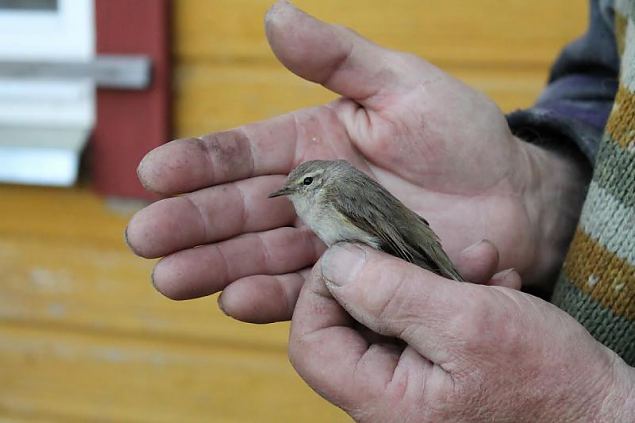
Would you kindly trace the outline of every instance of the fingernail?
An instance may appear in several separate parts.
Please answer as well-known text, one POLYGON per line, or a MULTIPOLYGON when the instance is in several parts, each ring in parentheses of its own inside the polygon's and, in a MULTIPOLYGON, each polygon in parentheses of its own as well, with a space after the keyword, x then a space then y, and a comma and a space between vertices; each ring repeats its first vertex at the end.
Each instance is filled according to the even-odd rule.
POLYGON ((361 248, 355 244, 344 243, 337 244, 328 249, 321 259, 321 271, 324 278, 329 282, 337 286, 343 286, 355 280, 366 260, 366 252, 361 248))
POLYGON ((484 244, 490 242, 487 240, 483 239, 469 246, 462 251, 461 254, 468 254, 468 255, 472 252, 476 250, 484 244))
POLYGON ((141 255, 139 253, 132 245, 129 238, 129 224, 128 224, 125 229, 124 232, 124 240, 126 245, 134 254, 139 255, 141 255))
POLYGON ((503 270, 495 274, 491 277, 491 279, 496 280, 503 280, 516 269, 512 268, 508 268, 510 269, 503 270))
POLYGON ((141 184, 145 189, 150 189, 148 183, 145 178, 146 175, 144 173, 144 168, 147 163, 148 153, 140 162, 138 166, 137 167, 136 172, 137 178, 141 184))
POLYGON ((265 16, 265 22, 268 22, 276 16, 280 11, 282 9, 287 6, 295 7, 287 0, 279 0, 276 2, 270 7, 265 16))
POLYGON ((230 316, 225 309, 223 303, 222 299, 222 295, 223 294, 219 295, 217 299, 217 303, 218 307, 223 314, 227 316, 230 316))
POLYGON ((124 232, 124 239, 125 243, 128 247, 128 248, 132 249, 130 245, 128 234, 128 229, 129 225, 126 225, 124 232))
POLYGON ((145 159, 145 156, 139 163, 137 166, 136 170, 136 174, 138 179, 141 179, 141 174, 145 159))
POLYGON ((155 275, 156 270, 159 263, 157 263, 153 268, 150 275, 151 283, 155 290, 160 292, 160 291, 157 286, 156 282, 155 275))

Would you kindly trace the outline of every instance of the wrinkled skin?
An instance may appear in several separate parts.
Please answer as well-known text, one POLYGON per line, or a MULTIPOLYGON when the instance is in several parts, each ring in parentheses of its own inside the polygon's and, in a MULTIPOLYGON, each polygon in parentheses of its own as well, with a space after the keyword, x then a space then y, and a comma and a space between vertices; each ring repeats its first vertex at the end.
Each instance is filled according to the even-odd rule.
POLYGON ((584 181, 576 164, 513 137, 500 110, 491 100, 418 57, 381 48, 347 29, 322 23, 283 2, 273 7, 266 19, 266 35, 277 58, 293 72, 342 95, 337 101, 224 132, 171 142, 147 154, 137 171, 144 186, 169 198, 156 202, 134 216, 127 229, 127 242, 136 253, 147 258, 163 257, 152 274, 156 288, 171 299, 187 299, 223 291, 219 303, 226 313, 244 321, 265 322, 289 319, 308 270, 319 257, 325 246, 309 231, 299 224, 287 199, 267 199, 266 194, 282 186, 286 173, 305 160, 344 158, 373 177, 432 224, 453 261, 461 262, 461 250, 485 238, 493 242, 501 257, 487 247, 478 261, 485 267, 495 264, 499 270, 514 267, 528 285, 542 282, 559 267, 578 212, 563 220, 556 206, 561 204, 578 211, 584 181))
POLYGON ((302 290, 293 316, 289 347, 290 360, 303 379, 327 400, 339 406, 360 422, 627 422, 635 415, 635 371, 611 351, 599 343, 575 320, 558 308, 540 299, 511 289, 450 281, 410 264, 363 246, 339 244, 327 250, 302 290), (387 343, 389 337, 401 339, 405 344, 387 343), (358 321, 367 329, 361 330, 358 321), (378 339, 377 334, 388 338, 378 339))
POLYGON ((526 285, 544 284, 561 264, 582 201, 586 179, 582 166, 512 137, 501 112, 489 99, 419 58, 381 48, 345 29, 321 23, 282 1, 271 9, 266 20, 267 37, 275 54, 292 72, 342 95, 335 102, 220 133, 169 143, 149 153, 138 168, 139 178, 148 189, 168 197, 145 208, 132 219, 126 233, 130 247, 142 257, 163 257, 152 274, 156 289, 173 299, 187 299, 222 291, 218 304, 231 317, 250 322, 269 322, 293 318, 288 354, 299 375, 325 398, 361 422, 420 421, 625 421, 635 413, 633 369, 596 341, 575 320, 548 303, 518 291, 522 279, 526 285), (461 273, 474 284, 451 282, 395 258, 364 247, 335 245, 312 267, 325 250, 320 241, 297 220, 287 199, 268 200, 266 196, 284 183, 285 175, 301 161, 344 158, 372 176, 431 223, 461 273))

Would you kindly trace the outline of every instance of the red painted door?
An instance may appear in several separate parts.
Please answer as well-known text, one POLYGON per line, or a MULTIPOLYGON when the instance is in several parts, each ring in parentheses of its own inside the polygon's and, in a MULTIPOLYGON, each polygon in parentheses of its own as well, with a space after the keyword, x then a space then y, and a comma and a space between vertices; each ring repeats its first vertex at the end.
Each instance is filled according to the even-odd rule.
POLYGON ((107 195, 124 197, 153 198, 141 188, 136 176, 137 165, 146 152, 170 139, 171 116, 170 107, 169 0, 95 0, 96 40, 96 54, 139 54, 148 56, 152 61, 152 78, 149 87, 143 90, 123 90, 98 88, 96 123, 90 151, 92 178, 97 192, 107 195))

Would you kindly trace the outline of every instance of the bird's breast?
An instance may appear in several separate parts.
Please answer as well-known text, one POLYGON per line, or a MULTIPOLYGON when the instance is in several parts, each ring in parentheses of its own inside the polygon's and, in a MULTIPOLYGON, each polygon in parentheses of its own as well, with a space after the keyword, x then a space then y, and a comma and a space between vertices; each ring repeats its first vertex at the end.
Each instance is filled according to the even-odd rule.
POLYGON ((292 199, 296 213, 309 228, 328 246, 330 246, 338 242, 343 241, 362 242, 375 248, 379 248, 380 243, 377 238, 362 230, 351 222, 348 218, 337 211, 334 207, 322 204, 320 201, 307 201, 304 199, 301 198, 297 199, 292 199))

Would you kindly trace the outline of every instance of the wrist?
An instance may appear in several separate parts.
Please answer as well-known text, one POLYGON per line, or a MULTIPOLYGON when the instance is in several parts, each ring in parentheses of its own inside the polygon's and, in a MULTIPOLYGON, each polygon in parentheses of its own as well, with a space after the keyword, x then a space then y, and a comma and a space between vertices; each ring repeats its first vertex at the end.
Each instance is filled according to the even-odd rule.
POLYGON ((534 258, 533 263, 522 276, 526 284, 535 286, 544 285, 554 281, 561 267, 578 222, 591 174, 591 169, 587 162, 579 156, 570 153, 551 150, 517 139, 522 149, 527 170, 525 203, 531 231, 534 237, 534 258))

